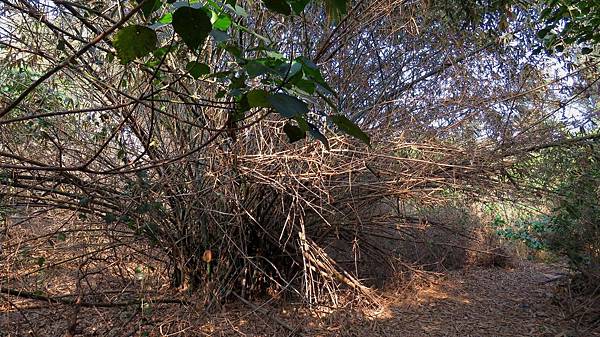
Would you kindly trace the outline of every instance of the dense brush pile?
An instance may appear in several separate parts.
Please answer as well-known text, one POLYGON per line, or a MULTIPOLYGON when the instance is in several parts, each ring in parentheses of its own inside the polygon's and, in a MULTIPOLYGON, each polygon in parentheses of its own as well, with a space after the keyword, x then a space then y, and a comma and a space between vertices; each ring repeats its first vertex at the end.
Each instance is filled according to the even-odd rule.
POLYGON ((118 175, 90 176, 80 173, 4 171, 3 194, 12 200, 49 210, 56 207, 71 209, 83 222, 101 218, 108 235, 138 236, 166 255, 172 286, 198 291, 211 303, 236 295, 241 297, 258 296, 265 293, 291 292, 311 302, 336 300, 339 286, 349 287, 368 297, 372 296, 365 284, 379 284, 399 268, 431 269, 438 264, 451 268, 462 265, 470 246, 472 225, 430 221, 405 207, 408 201, 433 204, 443 200, 442 192, 458 189, 464 192, 493 175, 495 168, 483 161, 476 161, 473 152, 432 143, 415 144, 381 133, 372 149, 350 142, 344 137, 330 137, 331 150, 325 150, 321 143, 308 141, 304 144, 288 145, 276 121, 264 121, 231 141, 228 137, 210 143, 201 150, 173 164, 118 175))

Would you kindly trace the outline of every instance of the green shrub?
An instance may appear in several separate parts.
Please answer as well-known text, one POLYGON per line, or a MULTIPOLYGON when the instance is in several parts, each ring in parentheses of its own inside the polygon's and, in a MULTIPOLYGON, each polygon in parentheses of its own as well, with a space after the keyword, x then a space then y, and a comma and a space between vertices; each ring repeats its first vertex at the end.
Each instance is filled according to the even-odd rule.
POLYGON ((600 150, 595 141, 578 147, 567 149, 549 149, 525 164, 531 177, 521 177, 524 183, 530 183, 531 187, 543 188, 548 191, 548 198, 533 207, 548 208, 548 215, 537 215, 530 212, 520 213, 515 216, 501 216, 499 210, 492 207, 489 210, 494 217, 491 224, 499 236, 524 243, 528 247, 537 251, 548 251, 557 255, 567 257, 573 268, 595 279, 600 279, 600 150), (544 184, 540 184, 539 177, 545 180, 544 184))
POLYGON ((586 273, 593 273, 600 277, 599 269, 600 265, 600 158, 597 153, 593 153, 579 159, 577 166, 565 180, 558 190, 560 196, 555 202, 552 219, 552 235, 548 237, 547 242, 549 248, 553 251, 567 256, 575 268, 586 273))
POLYGON ((517 219, 514 224, 508 224, 500 215, 496 215, 492 223, 492 226, 495 230, 496 234, 503 238, 522 242, 529 248, 536 250, 542 250, 548 248, 542 237, 552 231, 551 221, 550 217, 542 215, 537 217, 522 219, 517 219))

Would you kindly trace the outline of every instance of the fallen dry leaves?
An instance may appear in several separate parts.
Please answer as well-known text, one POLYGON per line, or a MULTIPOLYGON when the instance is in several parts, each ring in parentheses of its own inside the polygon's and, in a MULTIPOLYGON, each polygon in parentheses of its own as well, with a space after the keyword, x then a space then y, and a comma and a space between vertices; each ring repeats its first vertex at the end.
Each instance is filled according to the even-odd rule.
MULTIPOLYGON (((474 269, 449 272, 442 277, 410 288, 396 286, 383 290, 381 305, 376 308, 351 307, 336 310, 325 308, 308 309, 300 304, 279 301, 257 302, 250 305, 241 303, 224 305, 218 312, 205 313, 199 306, 150 303, 144 312, 137 307, 98 308, 80 308, 74 336, 352 336, 543 336, 551 337, 582 336, 600 336, 600 331, 586 331, 572 322, 565 320, 559 308, 551 304, 557 271, 556 267, 522 261, 510 269, 474 269), (276 322, 286 322, 287 328, 276 322)), ((75 310, 72 306, 49 304, 3 295, 0 316, 0 336, 67 336, 69 322, 75 310)))

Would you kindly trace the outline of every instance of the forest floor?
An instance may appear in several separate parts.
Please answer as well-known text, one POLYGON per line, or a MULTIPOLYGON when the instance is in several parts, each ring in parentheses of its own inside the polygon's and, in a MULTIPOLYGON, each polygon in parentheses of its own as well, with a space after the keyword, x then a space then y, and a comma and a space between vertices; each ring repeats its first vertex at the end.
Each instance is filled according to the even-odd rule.
POLYGON ((449 272, 432 281, 418 284, 391 286, 382 291, 381 305, 370 309, 358 307, 333 310, 308 310, 304 306, 277 302, 238 303, 224 307, 221 312, 208 314, 193 307, 173 304, 154 304, 151 311, 143 313, 135 308, 79 308, 76 315, 73 306, 43 303, 0 294, 0 336, 69 336, 69 330, 76 336, 345 336, 405 336, 409 337, 430 336, 541 336, 556 337, 579 336, 600 336, 600 331, 587 329, 575 321, 567 319, 560 307, 553 303, 557 285, 561 280, 563 270, 554 266, 523 261, 510 268, 475 268, 449 272))

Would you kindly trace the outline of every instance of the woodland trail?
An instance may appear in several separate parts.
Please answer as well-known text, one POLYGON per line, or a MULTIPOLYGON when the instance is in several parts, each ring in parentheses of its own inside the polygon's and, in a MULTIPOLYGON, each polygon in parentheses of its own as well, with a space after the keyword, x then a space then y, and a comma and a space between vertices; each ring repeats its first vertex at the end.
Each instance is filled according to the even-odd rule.
POLYGON ((268 317, 277 317, 289 327, 296 329, 297 336, 347 336, 366 337, 375 336, 422 337, 481 337, 520 336, 551 337, 591 337, 600 336, 600 331, 590 331, 567 319, 559 306, 553 303, 557 286, 563 276, 564 269, 549 265, 523 261, 510 268, 475 268, 449 272, 437 281, 406 291, 406 284, 398 287, 390 287, 384 291, 383 306, 372 312, 359 313, 355 310, 340 310, 317 318, 302 309, 296 310, 287 306, 276 308, 255 316, 255 319, 237 320, 243 324, 235 326, 236 332, 216 329, 213 335, 282 336, 294 336, 293 332, 283 329, 268 317))
MULTIPOLYGON (((374 311, 344 309, 318 315, 299 305, 285 304, 230 304, 221 311, 209 315, 192 307, 164 304, 155 306, 153 311, 142 318, 125 318, 123 310, 83 308, 80 314, 76 336, 210 336, 373 336, 440 337, 445 336, 460 337, 499 336, 581 337, 600 336, 600 331, 586 331, 575 322, 564 319, 564 314, 558 306, 552 303, 556 286, 561 276, 558 268, 547 265, 522 261, 512 268, 478 268, 448 272, 445 276, 421 286, 413 286, 411 290, 406 290, 406 284, 396 287, 388 287, 384 292, 383 305, 374 311)), ((60 305, 41 309, 23 310, 29 317, 29 322, 38 325, 35 329, 40 336, 64 336, 71 311, 68 307, 60 305)), ((27 336, 28 324, 16 311, 0 313, 0 336, 27 336)))

